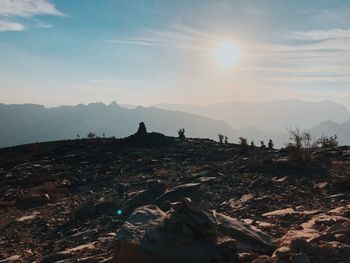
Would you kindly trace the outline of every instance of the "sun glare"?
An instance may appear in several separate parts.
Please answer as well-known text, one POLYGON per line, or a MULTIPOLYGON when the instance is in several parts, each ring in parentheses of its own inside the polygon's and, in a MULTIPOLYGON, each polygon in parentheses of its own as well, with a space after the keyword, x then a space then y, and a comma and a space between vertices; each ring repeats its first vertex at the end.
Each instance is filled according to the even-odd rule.
POLYGON ((239 52, 237 48, 236 48, 234 44, 228 42, 224 42, 214 49, 214 55, 217 60, 222 66, 226 66, 226 67, 234 65, 238 60, 240 56, 239 57, 239 52))

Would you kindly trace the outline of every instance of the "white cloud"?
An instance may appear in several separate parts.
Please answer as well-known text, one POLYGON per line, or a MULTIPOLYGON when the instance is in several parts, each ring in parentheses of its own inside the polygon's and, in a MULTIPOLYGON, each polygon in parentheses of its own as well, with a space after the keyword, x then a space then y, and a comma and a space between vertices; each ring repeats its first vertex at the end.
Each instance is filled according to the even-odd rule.
POLYGON ((0 0, 0 16, 15 17, 15 16, 20 17, 31 17, 37 15, 47 15, 64 16, 65 14, 56 9, 56 7, 48 0, 0 0))
MULTIPOLYGON (((48 0, 0 0, 0 19, 6 19, 4 20, 0 20, 0 32, 9 31, 20 31, 24 30, 25 26, 17 22, 8 20, 10 17, 15 19, 19 17, 30 18, 34 16, 41 15, 66 16, 65 14, 56 9, 56 7, 48 0)), ((51 28, 53 25, 40 21, 37 26, 43 28, 51 28)))
POLYGON ((350 38, 350 29, 332 29, 330 30, 314 30, 306 31, 292 32, 290 36, 291 38, 300 40, 311 41, 316 41, 334 39, 339 39, 350 38))
POLYGON ((48 23, 41 21, 39 21, 37 25, 38 27, 43 28, 47 28, 45 29, 52 28, 52 25, 48 23))
POLYGON ((123 38, 113 39, 106 42, 111 43, 122 45, 154 46, 168 47, 175 48, 188 49, 197 50, 208 51, 208 45, 212 44, 213 41, 215 41, 215 36, 198 30, 187 26, 179 25, 173 25, 170 29, 160 30, 148 29, 144 29, 142 33, 137 36, 123 38))
POLYGON ((1 21, 0 19, 0 32, 9 31, 21 31, 25 29, 23 25, 15 22, 1 21))

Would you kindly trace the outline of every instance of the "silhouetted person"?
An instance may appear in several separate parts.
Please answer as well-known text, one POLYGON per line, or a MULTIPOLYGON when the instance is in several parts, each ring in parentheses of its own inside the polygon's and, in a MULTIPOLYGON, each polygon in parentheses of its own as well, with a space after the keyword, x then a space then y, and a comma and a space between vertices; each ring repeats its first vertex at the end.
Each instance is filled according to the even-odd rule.
POLYGON ((147 134, 146 126, 145 126, 144 122, 141 122, 140 121, 139 126, 138 130, 136 134, 139 135, 143 135, 147 134))

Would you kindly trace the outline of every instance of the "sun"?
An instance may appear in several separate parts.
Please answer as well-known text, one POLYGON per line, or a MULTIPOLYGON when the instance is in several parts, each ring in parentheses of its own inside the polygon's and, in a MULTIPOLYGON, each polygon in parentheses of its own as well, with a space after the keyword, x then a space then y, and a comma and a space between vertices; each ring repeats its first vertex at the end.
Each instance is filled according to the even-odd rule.
POLYGON ((223 66, 228 67, 234 65, 238 60, 240 56, 238 49, 235 46, 235 45, 229 42, 224 42, 222 43, 214 49, 214 55, 218 62, 223 66))

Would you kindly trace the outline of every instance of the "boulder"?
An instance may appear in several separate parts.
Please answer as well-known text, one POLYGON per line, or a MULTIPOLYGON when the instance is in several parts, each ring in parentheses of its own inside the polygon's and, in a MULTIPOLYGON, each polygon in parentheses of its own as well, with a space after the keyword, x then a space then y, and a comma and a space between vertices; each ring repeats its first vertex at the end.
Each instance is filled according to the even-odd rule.
POLYGON ((270 251, 274 247, 271 243, 271 237, 257 229, 242 223, 237 220, 221 214, 216 213, 208 208, 208 204, 204 202, 197 204, 192 202, 189 198, 185 198, 165 214, 158 206, 150 205, 137 208, 128 218, 119 231, 117 235, 116 245, 114 251, 113 263, 156 263, 160 262, 179 263, 187 263, 238 262, 238 258, 237 247, 251 248, 257 251, 270 251))
POLYGON ((264 253, 272 253, 276 247, 272 242, 273 241, 272 237, 252 225, 243 223, 240 221, 231 217, 218 213, 216 213, 216 217, 218 224, 218 230, 220 235, 234 237, 237 241, 237 247, 240 249, 249 249, 253 251, 264 253))

